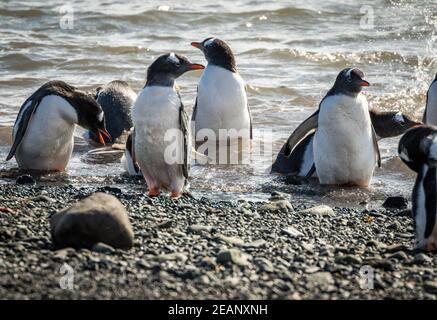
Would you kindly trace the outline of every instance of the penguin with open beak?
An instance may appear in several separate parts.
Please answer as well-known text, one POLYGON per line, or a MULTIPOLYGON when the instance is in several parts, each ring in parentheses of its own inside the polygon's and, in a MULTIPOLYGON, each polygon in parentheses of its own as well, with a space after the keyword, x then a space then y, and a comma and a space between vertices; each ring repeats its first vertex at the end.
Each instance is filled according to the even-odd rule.
POLYGON ((437 251, 437 226, 436 228, 437 216, 437 127, 431 126, 419 125, 407 131, 400 140, 398 148, 399 155, 403 162, 411 169, 417 173, 416 179, 412 193, 412 211, 414 220, 416 244, 417 249, 429 251, 437 251))
POLYGON ((74 144, 74 132, 76 124, 89 130, 96 135, 101 143, 105 144, 104 136, 110 141, 110 136, 106 129, 104 112, 98 103, 88 94, 62 81, 50 81, 42 86, 25 101, 19 111, 13 130, 13 144, 7 157, 7 161, 15 156, 20 169, 43 171, 64 171, 71 157, 74 144))
POLYGON ((204 69, 203 65, 192 63, 185 57, 174 53, 168 53, 157 58, 148 68, 146 84, 134 104, 132 115, 134 130, 132 135, 133 151, 131 155, 133 163, 137 163, 145 179, 149 189, 148 196, 156 196, 163 190, 171 192, 171 198, 176 199, 180 197, 183 190, 188 184, 190 164, 191 142, 188 119, 178 91, 175 85, 175 80, 188 71, 204 69))
POLYGON ((202 132, 210 131, 214 133, 217 141, 221 139, 243 139, 248 140, 252 139, 252 120, 247 98, 245 83, 237 70, 236 61, 233 52, 227 43, 217 38, 211 37, 199 42, 192 42, 191 45, 201 50, 207 60, 208 64, 199 81, 196 100, 192 116, 196 135, 196 141, 200 142, 204 141, 204 135, 202 132), (238 137, 233 137, 231 132, 237 132, 238 137), (219 132, 221 131, 227 133, 226 137, 219 132))

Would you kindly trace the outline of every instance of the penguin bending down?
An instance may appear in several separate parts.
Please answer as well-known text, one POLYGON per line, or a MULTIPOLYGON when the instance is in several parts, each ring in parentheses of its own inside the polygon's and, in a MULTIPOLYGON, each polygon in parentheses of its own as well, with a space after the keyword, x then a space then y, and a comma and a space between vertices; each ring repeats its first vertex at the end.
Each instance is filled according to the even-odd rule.
POLYGON ((192 116, 196 137, 196 141, 203 142, 205 136, 209 132, 215 134, 215 140, 241 139, 252 140, 252 120, 247 98, 246 90, 244 81, 237 71, 236 63, 234 55, 230 47, 223 41, 217 38, 208 38, 201 42, 192 42, 191 45, 199 49, 203 52, 208 63, 206 68, 201 77, 198 85, 197 96, 192 116), (225 132, 226 135, 220 134, 220 131, 225 132))
MULTIPOLYGON (((136 94, 125 81, 118 80, 114 80, 102 87, 96 88, 95 98, 102 108, 104 112, 106 121, 106 127, 113 141, 119 138, 124 132, 129 130, 133 126, 131 116, 131 109, 137 97, 136 94)), ((99 143, 99 137, 89 131, 89 137, 99 143)), ((104 142, 110 142, 107 138, 104 142)))
POLYGON ((426 103, 425 111, 424 114, 423 118, 423 122, 428 125, 437 125, 437 72, 436 75, 427 92, 426 103))
POLYGON ((399 155, 403 162, 413 170, 418 173, 412 193, 412 211, 414 220, 416 244, 417 249, 432 251, 437 250, 437 229, 436 225, 437 207, 437 127, 433 127, 421 125, 407 131, 400 140, 398 149, 399 155))
POLYGON ((368 186, 370 182, 376 163, 380 166, 380 156, 375 132, 371 121, 366 98, 360 94, 363 86, 369 86, 368 82, 362 79, 364 75, 359 69, 344 69, 339 74, 333 86, 322 100, 317 111, 300 125, 290 137, 283 149, 284 155, 290 155, 294 150, 300 154, 300 164, 297 171, 301 175, 305 172, 305 176, 312 176, 316 170, 321 184, 346 185, 368 186), (294 149, 290 148, 297 145, 304 140, 304 145, 294 149), (314 158, 314 164, 311 160, 312 153, 314 158))
POLYGON ((191 145, 188 119, 178 91, 175 86, 175 79, 190 70, 204 69, 203 65, 190 63, 187 58, 170 52, 159 57, 148 68, 146 84, 134 104, 132 115, 134 127, 132 138, 134 154, 132 160, 137 163, 145 179, 149 189, 148 196, 158 196, 161 189, 170 191, 172 198, 177 199, 188 182, 191 145), (178 136, 174 136, 177 131, 178 136))
POLYGON ((76 124, 94 133, 99 139, 101 143, 105 144, 104 137, 111 138, 106 130, 104 112, 98 103, 89 95, 62 81, 50 81, 42 86, 26 100, 20 109, 13 130, 13 144, 6 160, 10 160, 14 155, 21 169, 44 171, 64 171, 71 156, 74 144, 74 139, 73 135, 76 124))
MULTIPOLYGON (((308 121, 303 127, 299 126, 292 134, 283 146, 278 154, 276 159, 272 166, 271 173, 289 174, 300 177, 306 177, 310 171, 314 163, 313 150, 313 138, 318 124, 315 118, 308 121)), ((397 136, 404 133, 408 129, 421 123, 413 120, 408 116, 400 112, 392 111, 383 112, 375 110, 369 110, 370 116, 378 140, 397 136)))

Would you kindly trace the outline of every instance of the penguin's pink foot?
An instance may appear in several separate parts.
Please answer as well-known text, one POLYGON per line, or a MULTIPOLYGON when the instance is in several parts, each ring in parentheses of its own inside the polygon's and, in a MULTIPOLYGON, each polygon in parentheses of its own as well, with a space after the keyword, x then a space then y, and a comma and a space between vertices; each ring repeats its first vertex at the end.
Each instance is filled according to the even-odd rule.
POLYGON ((177 200, 181 197, 181 193, 179 192, 172 192, 170 198, 173 200, 177 200))
POLYGON ((160 192, 158 188, 150 188, 148 192, 148 196, 150 197, 154 197, 159 196, 160 192))

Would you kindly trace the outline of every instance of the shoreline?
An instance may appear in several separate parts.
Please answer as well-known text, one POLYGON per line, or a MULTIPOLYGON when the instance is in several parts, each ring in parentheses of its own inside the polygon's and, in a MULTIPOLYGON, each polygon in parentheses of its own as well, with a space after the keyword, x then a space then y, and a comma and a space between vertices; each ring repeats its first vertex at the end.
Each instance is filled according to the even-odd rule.
POLYGON ((408 210, 364 209, 336 207, 328 214, 301 213, 303 209, 313 208, 314 203, 294 198, 293 194, 274 193, 271 202, 231 201, 215 201, 204 198, 185 197, 175 202, 164 196, 149 198, 143 192, 103 184, 99 187, 70 185, 30 185, 4 184, 0 186, 1 193, 0 202, 13 212, 0 212, 0 296, 5 299, 45 299, 112 299, 121 298, 144 299, 382 299, 435 299, 437 291, 436 272, 437 258, 425 253, 414 251, 414 228, 408 210), (134 247, 126 251, 110 248, 103 252, 72 248, 56 250, 51 242, 48 216, 97 191, 107 192, 117 197, 127 209, 134 230, 135 240, 134 247), (65 262, 74 270, 74 290, 62 289, 59 282, 63 275, 60 269, 65 262), (374 289, 360 289, 360 271, 363 266, 370 266, 374 273, 374 289), (288 202, 293 208, 283 205, 288 202), (279 207, 275 201, 282 201, 279 207))

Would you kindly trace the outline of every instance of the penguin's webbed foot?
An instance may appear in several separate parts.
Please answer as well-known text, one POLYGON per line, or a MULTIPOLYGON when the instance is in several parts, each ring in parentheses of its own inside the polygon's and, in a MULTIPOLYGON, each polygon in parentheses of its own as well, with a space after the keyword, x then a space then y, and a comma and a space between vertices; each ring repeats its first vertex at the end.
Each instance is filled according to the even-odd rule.
POLYGON ((181 197, 181 193, 179 192, 172 192, 170 198, 173 200, 177 200, 181 197))
POLYGON ((154 197, 159 196, 160 193, 159 188, 150 188, 148 192, 148 196, 150 197, 154 197))

